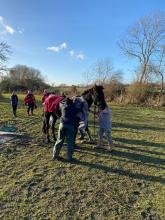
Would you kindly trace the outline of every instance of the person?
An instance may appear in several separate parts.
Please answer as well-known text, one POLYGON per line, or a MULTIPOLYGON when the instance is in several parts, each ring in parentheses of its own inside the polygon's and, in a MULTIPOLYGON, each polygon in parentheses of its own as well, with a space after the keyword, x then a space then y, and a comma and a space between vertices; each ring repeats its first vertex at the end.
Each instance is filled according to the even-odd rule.
POLYGON ((75 105, 81 105, 82 110, 77 116, 79 119, 78 132, 79 130, 80 136, 78 139, 81 140, 81 143, 86 143, 86 142, 84 138, 85 134, 84 136, 84 130, 87 133, 90 143, 94 143, 94 141, 93 137, 92 137, 88 127, 88 113, 89 109, 88 108, 88 104, 83 95, 82 96, 78 96, 74 97, 73 101, 77 104, 75 105))
POLYGON ((13 113, 13 117, 16 117, 16 114, 18 102, 18 97, 15 91, 13 91, 11 96, 10 99, 13 113))
POLYGON ((98 138, 98 142, 96 146, 94 147, 97 148, 101 148, 102 146, 103 136, 105 132, 105 134, 107 139, 108 147, 107 145, 107 150, 111 151, 113 146, 112 144, 111 129, 111 113, 110 108, 106 105, 104 109, 100 108, 99 107, 98 115, 99 127, 98 138))
POLYGON ((68 161, 72 161, 73 160, 72 155, 73 157, 75 138, 75 133, 76 119, 76 115, 80 110, 80 109, 76 107, 75 103, 73 103, 73 100, 69 98, 66 98, 66 100, 65 104, 60 104, 61 112, 60 122, 59 126, 58 137, 56 142, 54 146, 53 153, 53 159, 60 159, 59 155, 65 139, 66 137, 67 145, 67 159, 68 161))
POLYGON ((42 102, 42 105, 44 105, 45 100, 49 95, 50 93, 46 90, 48 89, 44 89, 44 90, 41 102, 42 102))
POLYGON ((34 108, 36 107, 36 103, 35 98, 32 92, 33 91, 28 90, 28 92, 24 99, 25 106, 26 104, 27 106, 27 113, 29 117, 30 114, 30 112, 32 116, 33 114, 34 108))

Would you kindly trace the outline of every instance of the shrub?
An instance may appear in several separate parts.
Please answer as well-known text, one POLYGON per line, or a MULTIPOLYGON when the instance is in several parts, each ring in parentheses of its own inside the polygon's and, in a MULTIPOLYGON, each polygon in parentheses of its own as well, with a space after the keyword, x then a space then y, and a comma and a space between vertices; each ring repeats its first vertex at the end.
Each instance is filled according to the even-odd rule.
POLYGON ((160 98, 160 106, 165 107, 165 94, 162 94, 160 98))
POLYGON ((137 82, 136 82, 132 84, 127 88, 127 99, 128 103, 132 103, 139 104, 146 103, 149 97, 153 97, 154 96, 154 92, 153 85, 151 84, 141 84, 137 82))
POLYGON ((104 88, 104 90, 105 96, 109 98, 107 99, 110 99, 110 101, 114 101, 113 100, 117 101, 121 100, 119 101, 121 102, 123 95, 124 93, 125 95, 125 86, 123 84, 119 83, 110 83, 106 85, 104 85, 105 90, 104 88))

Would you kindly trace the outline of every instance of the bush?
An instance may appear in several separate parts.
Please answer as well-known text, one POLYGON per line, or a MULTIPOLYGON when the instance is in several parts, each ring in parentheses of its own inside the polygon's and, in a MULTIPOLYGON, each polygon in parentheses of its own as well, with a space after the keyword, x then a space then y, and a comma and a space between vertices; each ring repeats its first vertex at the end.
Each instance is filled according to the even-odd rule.
POLYGON ((104 90, 105 96, 109 98, 111 102, 112 101, 115 100, 115 101, 119 101, 120 99, 120 103, 121 102, 123 95, 124 93, 125 95, 125 86, 123 84, 119 83, 110 83, 106 85, 104 85, 105 90, 104 88, 104 90))
POLYGON ((165 107, 165 94, 162 94, 160 98, 160 106, 165 107))
POLYGON ((127 102, 130 103, 139 104, 146 103, 149 97, 153 97, 154 96, 154 92, 153 85, 149 84, 141 84, 137 82, 132 84, 127 88, 127 102))

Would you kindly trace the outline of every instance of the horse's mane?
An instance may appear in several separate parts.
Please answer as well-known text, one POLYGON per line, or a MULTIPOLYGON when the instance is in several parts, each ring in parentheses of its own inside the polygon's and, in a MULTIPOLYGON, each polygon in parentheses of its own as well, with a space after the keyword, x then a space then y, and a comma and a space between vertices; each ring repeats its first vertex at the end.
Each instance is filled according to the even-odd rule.
POLYGON ((101 85, 93 85, 95 86, 91 88, 84 91, 81 95, 85 95, 91 92, 93 88, 94 89, 98 89, 96 90, 98 91, 102 90, 101 91, 105 88, 101 85))
POLYGON ((87 94, 92 90, 90 89, 86 90, 80 95, 82 96, 87 94))

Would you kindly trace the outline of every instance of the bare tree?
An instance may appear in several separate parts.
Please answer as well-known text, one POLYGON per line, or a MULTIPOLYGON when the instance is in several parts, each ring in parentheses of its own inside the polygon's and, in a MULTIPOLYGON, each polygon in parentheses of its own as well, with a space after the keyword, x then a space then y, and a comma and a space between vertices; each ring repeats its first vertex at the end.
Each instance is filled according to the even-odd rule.
POLYGON ((120 70, 114 70, 112 63, 110 60, 111 59, 105 58, 107 59, 102 59, 98 60, 95 64, 90 67, 90 70, 86 71, 83 75, 84 78, 86 82, 86 86, 90 85, 91 84, 96 84, 105 85, 111 83, 121 83, 122 81, 123 76, 123 72, 120 70))
POLYGON ((116 83, 117 84, 122 82, 123 80, 123 75, 124 75, 122 70, 115 70, 117 71, 113 71, 111 75, 107 81, 105 82, 110 83, 116 83))
POLYGON ((107 79, 108 81, 109 77, 110 79, 113 73, 113 67, 111 62, 110 59, 106 58, 108 59, 104 59, 98 60, 99 61, 95 64, 94 68, 93 72, 94 70, 95 81, 96 83, 104 85, 107 79))
POLYGON ((10 46, 5 42, 0 42, 0 62, 3 63, 1 62, 6 62, 8 59, 8 55, 10 52, 10 46))
POLYGON ((17 65, 12 68, 11 68, 9 72, 9 76, 12 80, 17 81, 22 81, 30 79, 30 80, 35 81, 39 80, 43 80, 43 78, 39 70, 32 67, 29 67, 25 65, 17 65))
POLYGON ((165 46, 163 46, 160 56, 160 58, 157 70, 157 74, 159 74, 161 78, 161 92, 162 94, 164 87, 163 89, 164 84, 164 80, 165 66, 165 46))
POLYGON ((82 77, 83 77, 85 82, 85 86, 88 87, 91 83, 92 85, 93 80, 94 82, 94 78, 93 73, 92 75, 90 70, 86 70, 88 71, 83 72, 82 77))
POLYGON ((160 51, 160 52, 157 62, 156 60, 154 64, 153 62, 150 66, 150 72, 152 72, 156 77, 160 77, 161 79, 161 87, 160 92, 162 93, 164 89, 164 82, 165 66, 165 47, 164 45, 160 51))
POLYGON ((10 69, 8 75, 7 74, 6 79, 9 83, 10 81, 10 85, 12 88, 16 87, 14 88, 26 89, 26 88, 34 90, 38 89, 43 88, 47 85, 46 84, 44 81, 43 77, 40 72, 40 71, 32 67, 30 67, 23 65, 17 65, 10 69))
POLYGON ((96 83, 101 85, 105 84, 106 80, 108 80, 111 76, 113 72, 113 67, 111 62, 110 59, 106 58, 107 59, 101 59, 99 60, 89 68, 89 70, 84 73, 83 72, 83 76, 85 80, 87 85, 96 83))
POLYGON ((141 67, 141 70, 139 74, 139 81, 140 83, 144 83, 147 72, 147 68, 150 62, 151 63, 152 63, 159 52, 162 45, 165 41, 165 15, 160 13, 150 16, 143 17, 127 31, 126 36, 120 40, 119 45, 125 54, 132 58, 136 58, 139 62, 141 67))
POLYGON ((7 68, 5 64, 8 59, 8 57, 11 51, 10 50, 10 46, 5 42, 0 42, 0 76, 2 77, 4 72, 8 71, 7 70, 7 68))

